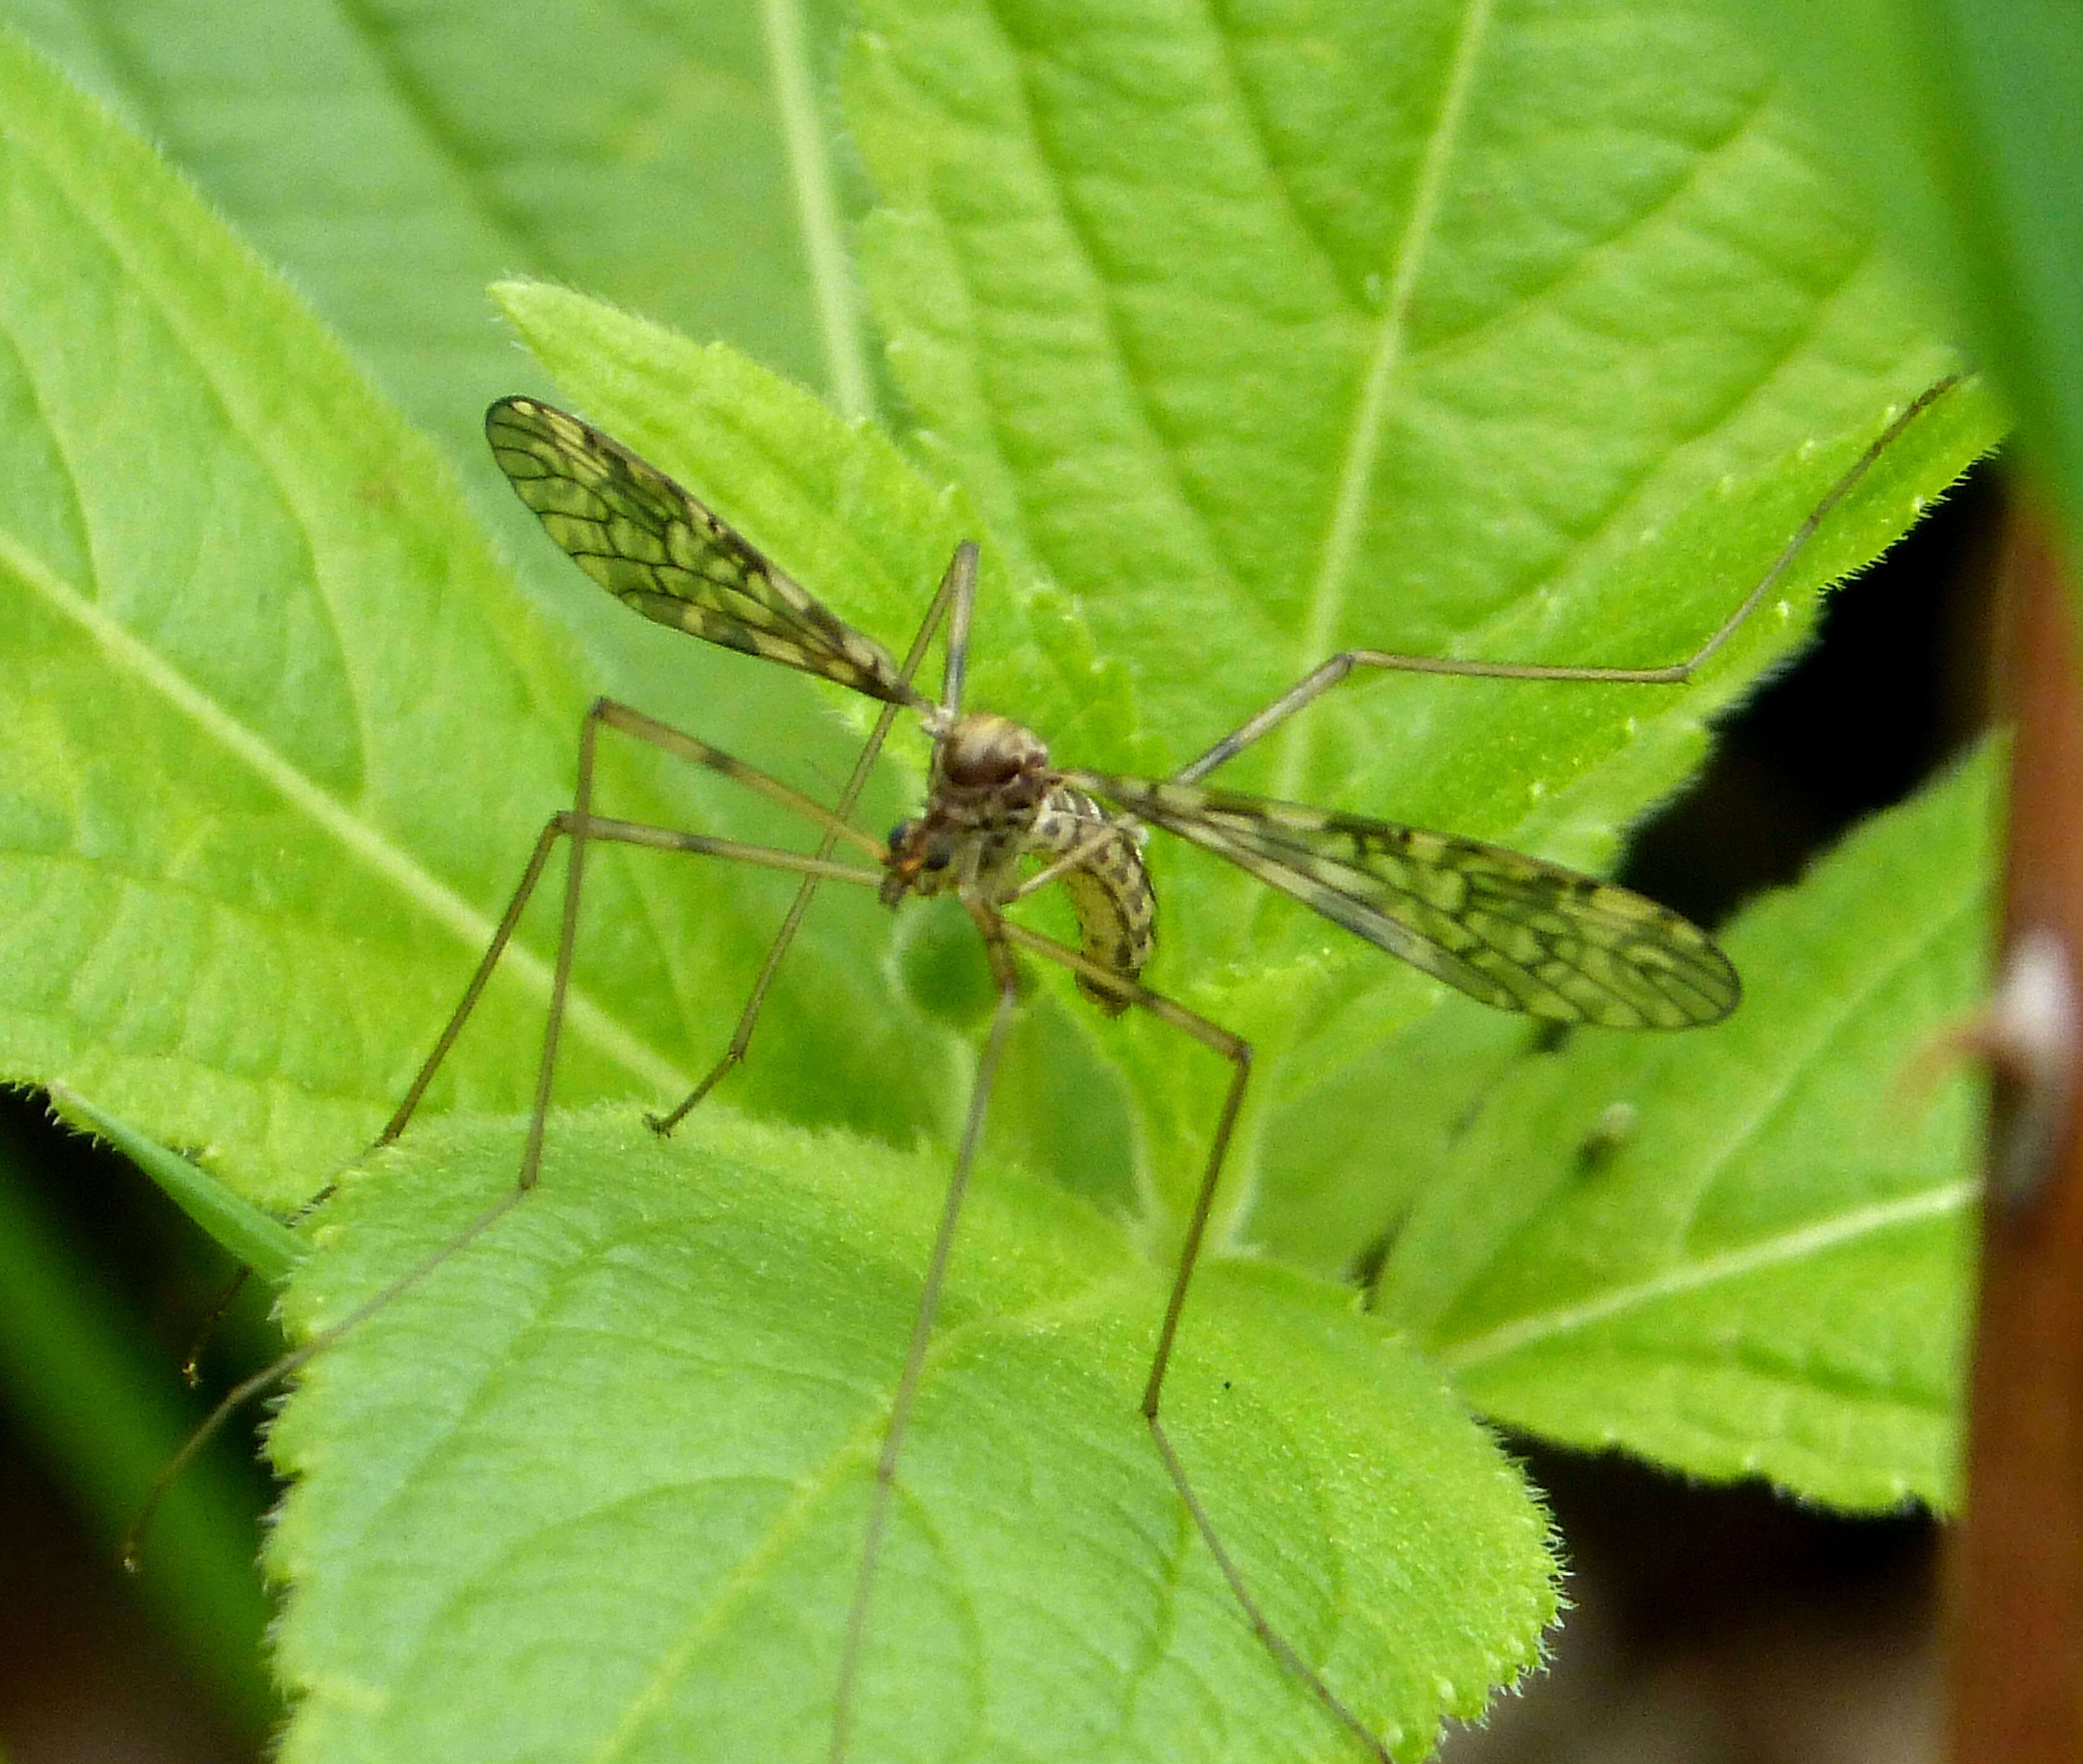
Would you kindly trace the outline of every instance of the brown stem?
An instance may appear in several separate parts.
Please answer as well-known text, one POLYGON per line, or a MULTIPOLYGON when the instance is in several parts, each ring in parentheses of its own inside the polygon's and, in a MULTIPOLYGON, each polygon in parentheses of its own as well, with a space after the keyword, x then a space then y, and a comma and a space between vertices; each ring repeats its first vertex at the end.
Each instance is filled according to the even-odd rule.
MULTIPOLYGON (((1950 1567, 1953 1753, 1958 1764, 2083 1764, 2083 1143, 2072 1035, 2041 1019, 2008 1019, 2000 999, 1988 1036, 1994 1079, 1979 1302, 1966 1462, 1966 1515, 1954 1537, 1950 1567)), ((2020 500, 2013 504, 2002 571, 2005 610, 1999 639, 2009 713, 2016 724, 2004 894, 2003 952, 2013 979, 2041 952, 2043 990, 2083 998, 2083 678, 2060 555, 2051 527, 2020 500)))

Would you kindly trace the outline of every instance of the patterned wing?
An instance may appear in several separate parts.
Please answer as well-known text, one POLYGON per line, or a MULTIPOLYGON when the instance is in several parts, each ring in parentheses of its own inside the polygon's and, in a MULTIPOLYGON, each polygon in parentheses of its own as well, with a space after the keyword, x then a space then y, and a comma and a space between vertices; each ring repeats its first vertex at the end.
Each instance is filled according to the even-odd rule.
POLYGON ((1733 1011, 1741 994, 1736 972, 1705 933, 1679 916, 1632 892, 1509 850, 1446 835, 1261 799, 1142 779, 1067 770, 1063 780, 1223 858, 1375 944, 1485 1003, 1553 1020, 1631 1028, 1681 1028, 1717 1022, 1733 1011))
POLYGON ((512 396, 493 403, 486 415, 486 434, 498 465, 556 544, 600 585, 644 616, 716 644, 819 676, 885 702, 917 706, 923 702, 899 677, 896 664, 880 645, 839 620, 750 544, 670 479, 577 417, 530 399, 512 396))

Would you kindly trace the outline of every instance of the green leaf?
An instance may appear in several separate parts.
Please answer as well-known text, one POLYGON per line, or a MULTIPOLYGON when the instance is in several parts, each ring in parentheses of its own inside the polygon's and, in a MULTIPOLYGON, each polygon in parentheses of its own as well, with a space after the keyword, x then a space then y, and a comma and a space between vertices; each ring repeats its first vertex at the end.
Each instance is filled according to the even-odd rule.
POLYGON ((877 356, 840 216, 863 202, 858 170, 822 115, 830 110, 843 9, 826 0, 750 6, 734 0, 684 0, 669 8, 632 9, 599 0, 460 0, 433 11, 388 1, 279 0, 261 30, 242 0, 126 11, 91 0, 0 0, 0 11, 193 177, 213 207, 287 273, 407 414, 445 449, 477 516, 501 540, 539 610, 578 635, 598 682, 659 708, 700 703, 703 673, 638 637, 619 607, 572 592, 563 562, 543 545, 483 449, 480 416, 497 395, 551 390, 484 311, 484 286, 496 276, 557 277, 629 302, 699 337, 718 335, 860 414, 881 402, 877 356))
POLYGON ((1699 1477, 1763 1475, 1814 1500, 1864 1510, 1952 1500, 1967 1322, 1980 1096, 1964 1077, 1949 1077, 1935 1095, 1908 1078, 1981 994, 1992 911, 1987 883, 2001 749, 1992 749, 1859 830, 1798 886, 1759 901, 1730 928, 1726 945, 1747 976, 1745 1005, 1730 1022, 1676 1044, 1582 1037, 1558 1053, 1527 1062, 1496 1089, 1460 1141, 1450 1172, 1419 1201, 1384 1270, 1380 1306, 1439 1353, 1485 1414, 1553 1440, 1625 1449, 1699 1477))
POLYGON ((2074 267, 2083 251, 2083 15, 2056 0, 2016 0, 1993 6, 1964 0, 1865 0, 1825 6, 1747 0, 1742 10, 1779 54, 1801 98, 1827 128, 1827 150, 1856 172, 1887 221, 1891 242, 1950 297, 1958 331, 2000 379, 2020 414, 2022 440, 2036 471, 2066 513, 2072 554, 2083 530, 2083 301, 2074 267))
MULTIPOLYGON (((848 109, 885 200, 864 237, 864 263, 925 454, 962 479, 1022 580, 1044 573, 1127 677, 1129 740, 1075 746, 1046 691, 978 699, 1022 716, 1079 764, 1150 771, 1185 761, 1346 644, 1494 659, 1646 665, 1680 660, 1730 611, 1882 421, 1948 361, 1857 211, 1815 166, 1806 131, 1775 101, 1775 71, 1709 9, 1614 1, 1527 17, 1478 5, 1220 13, 1170 0, 1090 8, 869 0, 847 78, 848 109)), ((1895 451, 1798 563, 1783 595, 1685 689, 1367 677, 1314 706, 1218 781, 1489 839, 1581 866, 1609 865, 1629 824, 1699 763, 1708 721, 1808 635, 1819 587, 1871 557, 1996 433, 1993 414, 1963 399, 1895 451)), ((1155 842, 1165 931, 1152 981, 1259 1042, 1258 1094, 1237 1143, 1231 1228, 1348 1266, 1379 1234, 1382 1209, 1326 1242, 1326 1209, 1285 1218, 1286 1192, 1400 1186, 1377 1163, 1367 1123, 1408 1110, 1401 1066, 1380 1056, 1458 1002, 1247 881, 1155 842), (1335 1141, 1315 1129, 1329 1084, 1352 1125, 1335 1141)), ((1132 1047, 1146 1188, 1177 1180, 1164 1151, 1214 1106, 1161 1034, 1089 1031, 1132 1047)), ((1465 1101, 1495 1068, 1484 1036, 1431 1036, 1484 1044, 1439 1080, 1465 1101)))
MULTIPOLYGON (((879 1442, 945 1178, 945 1163, 707 1113, 665 1143, 622 1110, 556 1117, 541 1188, 482 1238, 315 1362, 272 1435, 273 1456, 298 1479, 269 1541, 268 1564, 298 1588, 279 1639, 281 1668, 301 1696, 283 1757, 765 1758, 824 1756, 839 1649, 879 1442)), ((1046 1186, 999 1177, 972 1197, 902 1470, 868 1628, 850 1758, 1347 1759, 1357 1749, 1258 1644, 1178 1504, 1136 1409, 1166 1281, 1114 1226, 1046 1186)), ((1467 1420, 1437 1373, 1354 1308, 1353 1293, 1269 1268, 1228 1265, 1197 1287, 1165 1410, 1174 1441, 1273 1621, 1405 1758, 1424 1753, 1443 1714, 1475 1715, 1494 1683, 1531 1665, 1554 1608, 1544 1517, 1501 1452, 1467 1420)), ((442 1128, 380 1158, 332 1205, 285 1300, 294 1328, 320 1328, 441 1243, 511 1180, 517 1125, 442 1128)))
POLYGON ((166 151, 263 253, 285 267, 407 411, 471 466, 480 466, 476 416, 525 369, 483 314, 483 287, 499 274, 554 275, 636 306, 699 335, 722 335, 779 370, 838 391, 843 408, 868 407, 871 353, 839 228, 844 175, 816 114, 840 22, 835 7, 695 3, 653 12, 590 0, 462 0, 433 15, 406 5, 287 0, 270 6, 264 32, 239 0, 128 12, 91 0, 6 0, 3 16, 166 151))
MULTIPOLYGON (((534 616, 474 525, 437 453, 377 399, 298 304, 150 155, 31 57, 0 43, 0 184, 36 249, 0 268, 0 415, 15 465, 0 492, 0 622, 10 634, 0 779, 0 1077, 65 1083, 255 1198, 279 1208, 306 1198, 383 1123, 458 997, 547 815, 571 800, 575 737, 586 695, 572 648, 534 616)), ((720 1049, 728 1012, 749 990, 786 888, 716 866, 635 864, 604 850, 589 872, 589 925, 559 1095, 671 1096, 720 1049)), ((906 1067, 894 1048, 932 1041, 874 968, 841 956, 883 923, 872 901, 846 901, 822 915, 783 991, 814 975, 814 1007, 777 999, 803 1028, 763 1044, 750 1096, 781 1095, 801 1115, 913 1133, 944 1104, 940 1073, 906 1067)), ((529 1093, 547 993, 554 901, 531 915, 431 1098, 435 1108, 515 1108, 529 1093)), ((644 819, 695 817, 699 799, 615 753, 603 774, 602 799, 644 819)))
POLYGON ((70 1124, 102 1137, 143 1170, 199 1226, 248 1270, 270 1285, 281 1279, 303 1253, 303 1247, 287 1228, 187 1159, 182 1158, 61 1084, 54 1084, 49 1091, 53 1110, 70 1124))

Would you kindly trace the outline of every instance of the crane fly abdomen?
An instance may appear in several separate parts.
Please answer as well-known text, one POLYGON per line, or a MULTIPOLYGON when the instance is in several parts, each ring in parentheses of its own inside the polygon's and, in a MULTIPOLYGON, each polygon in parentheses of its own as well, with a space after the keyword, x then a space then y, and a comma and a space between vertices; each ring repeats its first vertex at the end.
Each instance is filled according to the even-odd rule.
MULTIPOLYGON (((1080 952, 1088 961, 1134 981, 1155 952, 1156 896, 1135 836, 1092 799, 1060 783, 1051 790, 1036 814, 1028 841, 1030 853, 1066 857, 1082 850, 1088 853, 1060 877, 1079 923, 1080 952)), ((1075 976, 1080 992, 1110 1017, 1122 1014, 1132 1000, 1082 971, 1075 976)))

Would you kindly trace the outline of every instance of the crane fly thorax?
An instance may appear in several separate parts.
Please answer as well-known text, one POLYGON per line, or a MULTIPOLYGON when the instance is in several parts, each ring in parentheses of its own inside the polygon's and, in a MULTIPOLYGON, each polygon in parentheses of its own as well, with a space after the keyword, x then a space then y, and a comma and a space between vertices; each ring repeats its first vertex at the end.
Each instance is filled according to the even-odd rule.
POLYGON ((928 812, 942 812, 962 824, 988 827, 1005 821, 1029 817, 1053 781, 1046 745, 1029 730, 1008 719, 987 712, 960 716, 949 726, 936 748, 928 812))

